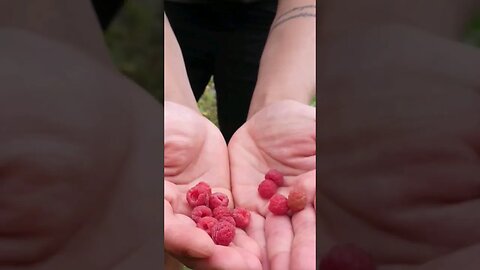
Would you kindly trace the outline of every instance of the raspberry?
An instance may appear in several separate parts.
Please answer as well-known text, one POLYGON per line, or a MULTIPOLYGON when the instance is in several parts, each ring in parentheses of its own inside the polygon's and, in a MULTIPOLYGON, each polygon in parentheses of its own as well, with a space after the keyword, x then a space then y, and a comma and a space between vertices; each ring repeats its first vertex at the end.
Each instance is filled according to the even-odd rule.
POLYGON ((197 223, 197 227, 202 229, 207 232, 210 236, 212 235, 211 232, 212 232, 211 230, 214 225, 218 223, 217 219, 214 218, 210 216, 206 216, 199 219, 199 220, 197 223))
POLYGON ((213 217, 214 217, 219 220, 223 217, 226 216, 232 216, 232 214, 231 210, 227 207, 223 206, 220 206, 213 209, 213 217))
POLYGON ((238 228, 244 229, 249 225, 250 219, 250 213, 247 209, 239 207, 240 208, 235 208, 233 211, 233 217, 238 228))
POLYGON ((294 213, 302 210, 305 208, 307 201, 306 193, 302 191, 298 190, 294 190, 289 193, 288 198, 288 206, 294 213))
POLYGON ((265 199, 269 199, 276 193, 277 189, 277 185, 271 180, 266 179, 260 183, 258 187, 258 191, 260 196, 265 199))
POLYGON ((208 216, 212 217, 212 210, 206 206, 205 205, 201 205, 196 207, 192 210, 191 216, 194 221, 197 222, 202 218, 208 216))
POLYGON ((192 207, 201 206, 199 205, 204 205, 208 206, 211 193, 211 189, 208 184, 204 182, 200 182, 189 190, 186 195, 186 197, 188 204, 192 207))
POLYGON ((214 225, 211 229, 212 235, 211 235, 214 242, 219 245, 228 246, 233 240, 235 236, 235 226, 230 223, 226 221, 220 221, 214 225))
POLYGON ((376 268, 375 264, 374 264, 370 255, 366 253, 362 250, 355 246, 351 244, 346 245, 338 246, 332 248, 325 257, 321 260, 320 265, 320 270, 375 270, 376 268))
POLYGON ((215 193, 214 193, 210 196, 209 205, 211 209, 213 209, 219 206, 223 206, 227 207, 229 202, 228 196, 222 193, 218 192, 217 192, 215 193))
POLYGON ((288 205, 287 198, 284 196, 280 194, 276 194, 272 197, 271 197, 268 208, 273 214, 278 215, 286 215, 288 212, 288 205))
POLYGON ((283 174, 278 171, 274 169, 272 169, 268 171, 265 176, 265 179, 271 180, 278 186, 282 186, 284 181, 284 177, 283 174))
POLYGON ((226 221, 232 224, 232 225, 236 226, 236 223, 234 218, 232 217, 234 216, 221 216, 219 219, 219 221, 226 221))

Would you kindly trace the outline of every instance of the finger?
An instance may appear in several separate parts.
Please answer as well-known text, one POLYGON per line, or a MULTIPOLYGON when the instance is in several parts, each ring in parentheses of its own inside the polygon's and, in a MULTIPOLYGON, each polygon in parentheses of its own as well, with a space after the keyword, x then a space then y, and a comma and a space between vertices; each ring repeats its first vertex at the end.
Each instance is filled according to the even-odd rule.
POLYGON ((217 245, 214 249, 212 256, 206 259, 190 260, 186 260, 185 264, 189 267, 196 270, 262 270, 262 265, 259 259, 252 254, 247 251, 230 246, 226 247, 226 246, 217 245))
POLYGON ((316 217, 314 209, 308 205, 305 209, 293 215, 292 221, 294 236, 292 245, 291 254, 290 269, 315 269, 316 257, 316 217))
POLYGON ((196 227, 192 220, 185 216, 174 214, 171 206, 167 200, 163 200, 165 204, 164 209, 164 237, 165 249, 169 252, 177 256, 190 256, 193 258, 206 258, 212 255, 214 246, 214 244, 212 240, 206 232, 196 227))
POLYGON ((237 228, 236 230, 236 234, 233 242, 235 246, 236 246, 241 249, 245 250, 249 252, 258 258, 261 258, 262 254, 262 252, 257 242, 246 234, 246 232, 242 230, 237 228))
POLYGON ((273 270, 288 270, 289 268, 290 254, 293 237, 293 230, 291 222, 289 216, 277 216, 270 213, 266 216, 265 227, 265 235, 267 243, 267 248, 268 260, 270 264, 270 268, 273 270))
POLYGON ((251 217, 249 226, 245 230, 248 236, 256 242, 261 251, 261 257, 263 263, 267 260, 266 248, 265 229, 265 221, 264 217, 254 212, 251 212, 251 217))

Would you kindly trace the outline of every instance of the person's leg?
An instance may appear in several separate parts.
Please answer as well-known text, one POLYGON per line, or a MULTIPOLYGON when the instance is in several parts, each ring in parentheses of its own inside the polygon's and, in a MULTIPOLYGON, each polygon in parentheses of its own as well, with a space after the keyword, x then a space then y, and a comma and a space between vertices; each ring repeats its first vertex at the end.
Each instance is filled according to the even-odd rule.
POLYGON ((205 88, 209 81, 213 73, 214 64, 215 40, 216 33, 211 29, 213 22, 209 13, 209 9, 203 5, 199 4, 188 4, 174 3, 168 1, 164 2, 165 12, 169 20, 178 42, 181 48, 190 83, 196 99, 198 101, 204 92, 205 88))
POLYGON ((224 43, 216 62, 214 76, 218 102, 218 112, 220 128, 225 138, 228 142, 237 129, 246 121, 250 103, 257 79, 260 61, 270 28, 272 22, 275 16, 276 5, 276 1, 269 1, 256 4, 244 4, 241 8, 237 8, 229 14, 234 28, 231 32, 225 34, 225 38, 224 43))
POLYGON ((104 31, 108 28, 111 23, 121 8, 123 7, 125 0, 92 0, 92 4, 94 8, 101 26, 104 31))

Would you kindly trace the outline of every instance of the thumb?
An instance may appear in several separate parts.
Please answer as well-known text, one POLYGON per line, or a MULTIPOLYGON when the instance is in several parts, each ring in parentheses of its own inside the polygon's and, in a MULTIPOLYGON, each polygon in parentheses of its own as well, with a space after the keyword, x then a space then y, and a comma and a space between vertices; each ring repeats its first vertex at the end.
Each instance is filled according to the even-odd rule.
POLYGON ((164 242, 166 251, 177 257, 206 258, 212 256, 215 244, 206 232, 201 229, 196 227, 195 223, 187 216, 180 214, 175 214, 170 204, 167 200, 163 200, 165 204, 164 209, 165 216, 164 225, 164 242))

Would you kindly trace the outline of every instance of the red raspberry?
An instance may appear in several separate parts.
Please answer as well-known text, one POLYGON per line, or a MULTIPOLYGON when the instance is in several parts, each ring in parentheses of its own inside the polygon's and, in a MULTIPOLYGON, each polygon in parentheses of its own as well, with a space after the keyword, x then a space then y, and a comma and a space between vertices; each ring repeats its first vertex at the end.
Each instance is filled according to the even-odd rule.
POLYGON ((288 198, 288 206, 294 213, 302 210, 305 208, 307 201, 306 193, 302 191, 298 190, 294 190, 289 193, 288 198))
POLYGON ((223 217, 226 216, 232 216, 232 214, 231 210, 227 207, 223 206, 220 206, 213 209, 213 217, 214 217, 219 220, 223 217))
POLYGON ((221 216, 219 219, 219 221, 226 221, 232 224, 232 225, 236 226, 236 223, 234 218, 232 217, 234 216, 221 216))
POLYGON ((211 230, 214 225, 218 223, 217 219, 214 218, 210 216, 206 216, 199 219, 199 220, 197 223, 197 227, 202 229, 207 232, 210 236, 212 235, 211 232, 212 232, 211 230))
POLYGON ((194 221, 197 222, 202 218, 208 216, 212 217, 212 210, 208 207, 204 205, 202 205, 195 207, 192 211, 191 216, 194 221))
POLYGON ((289 209, 288 206, 287 198, 284 196, 280 194, 276 194, 270 199, 268 208, 273 214, 278 215, 285 215, 287 214, 289 209))
POLYGON ((268 171, 265 176, 265 179, 272 180, 278 187, 282 186, 284 182, 284 178, 283 174, 278 171, 274 169, 272 169, 268 171))
POLYGON ((209 205, 211 209, 213 209, 219 206, 223 206, 227 207, 229 202, 229 200, 228 196, 220 192, 215 192, 217 193, 213 193, 210 197, 209 205))
POLYGON ((244 229, 249 225, 250 219, 251 214, 250 213, 247 209, 239 207, 233 210, 233 217, 238 228, 244 229))
POLYGON ((338 246, 332 248, 325 257, 321 260, 320 265, 320 270, 375 270, 376 267, 370 255, 365 252, 359 248, 351 244, 346 245, 338 246))
POLYGON ((220 221, 214 225, 211 229, 212 234, 212 238, 215 243, 219 245, 228 246, 233 240, 235 236, 235 226, 230 223, 226 221, 220 221))
POLYGON ((258 191, 260 196, 265 199, 269 199, 276 193, 278 186, 271 180, 266 179, 260 183, 258 187, 258 191))
POLYGON ((192 207, 201 206, 199 205, 204 205, 208 206, 209 204, 209 199, 211 195, 211 188, 204 182, 200 182, 189 190, 186 195, 186 197, 188 204, 192 207))

